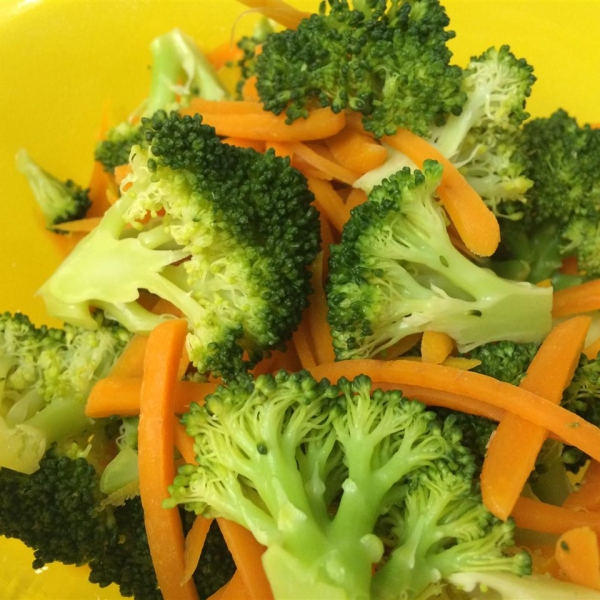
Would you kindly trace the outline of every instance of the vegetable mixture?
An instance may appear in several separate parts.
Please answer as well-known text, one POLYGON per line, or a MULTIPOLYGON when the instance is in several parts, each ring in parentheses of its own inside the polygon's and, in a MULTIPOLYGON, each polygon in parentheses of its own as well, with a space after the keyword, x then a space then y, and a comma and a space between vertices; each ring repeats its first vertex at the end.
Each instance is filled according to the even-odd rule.
POLYGON ((579 122, 559 106, 550 117, 531 119, 525 104, 535 83, 534 68, 507 46, 476 50, 468 65, 454 65, 447 42, 455 36, 439 0, 327 0, 316 14, 306 14, 279 0, 239 0, 262 14, 252 34, 204 53, 180 30, 169 31, 152 42, 152 79, 148 96, 126 121, 106 127, 96 147, 94 173, 88 187, 55 178, 22 149, 15 163, 29 182, 48 229, 76 243, 40 291, 49 315, 65 322, 62 329, 35 326, 25 314, 0 315, 0 534, 21 540, 35 551, 34 569, 54 561, 90 567, 90 581, 139 599, 411 600, 476 598, 493 589, 501 598, 600 598, 600 340, 595 323, 600 305, 600 129, 579 122))

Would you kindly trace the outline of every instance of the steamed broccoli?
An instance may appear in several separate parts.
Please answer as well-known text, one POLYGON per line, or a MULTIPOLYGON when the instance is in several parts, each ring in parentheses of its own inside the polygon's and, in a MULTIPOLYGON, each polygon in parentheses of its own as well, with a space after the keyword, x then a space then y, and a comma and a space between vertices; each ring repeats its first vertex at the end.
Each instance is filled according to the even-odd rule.
POLYGON ((258 50, 270 35, 275 32, 272 22, 267 17, 261 17, 256 24, 253 30, 252 35, 243 37, 238 41, 237 45, 243 53, 242 58, 237 62, 240 72, 240 77, 236 86, 236 90, 239 98, 242 98, 242 91, 247 80, 256 74, 256 62, 258 54, 258 50))
POLYGON ((455 34, 446 30, 449 21, 444 9, 437 0, 354 0, 352 9, 347 0, 330 0, 322 3, 319 12, 302 21, 295 30, 286 30, 268 36, 256 61, 257 89, 264 108, 278 114, 285 111, 289 122, 307 116, 309 108, 314 105, 329 106, 336 113, 347 108, 364 114, 364 127, 379 137, 394 133, 400 126, 426 136, 432 123, 442 124, 449 114, 458 114, 466 99, 461 87, 461 68, 449 64, 451 53, 446 44, 455 34))
POLYGON ((150 47, 152 58, 152 76, 149 96, 135 114, 135 119, 121 123, 109 130, 105 139, 96 146, 95 158, 102 163, 106 171, 112 172, 116 166, 127 164, 132 147, 143 142, 144 132, 140 125, 140 117, 150 117, 159 110, 171 111, 186 105, 195 95, 206 99, 219 100, 226 98, 228 94, 212 66, 191 38, 177 29, 153 39, 150 47))
POLYGON ((60 224, 69 221, 84 218, 91 204, 89 197, 89 190, 83 188, 71 180, 62 181, 47 172, 34 162, 25 149, 20 149, 16 156, 17 169, 26 176, 36 201, 44 216, 46 228, 60 233, 60 224))
POLYGON ((247 527, 267 549, 262 560, 275 597, 335 598, 413 598, 441 577, 467 569, 500 569, 520 574, 529 573, 529 555, 504 556, 504 551, 512 545, 512 521, 501 525, 485 510, 473 480, 473 458, 460 443, 460 433, 450 420, 442 423, 420 403, 403 398, 400 391, 372 391, 370 378, 361 375, 351 382, 342 378, 335 386, 325 380, 317 382, 306 371, 290 375, 283 372, 258 377, 256 381, 230 384, 207 397, 205 406, 194 405, 183 419, 189 435, 194 436, 199 467, 188 464, 180 469, 165 506, 183 505, 196 513, 227 518, 247 527), (391 544, 391 553, 384 558, 384 545, 391 544), (401 532, 410 532, 410 540, 404 540, 401 532), (410 571, 415 577, 401 577, 410 571))
POLYGON ((166 316, 150 313, 137 302, 141 290, 148 291, 172 303, 189 319, 188 353, 199 371, 232 377, 259 361, 264 351, 283 345, 299 322, 310 290, 308 268, 319 248, 318 212, 311 204, 313 197, 303 176, 290 166, 289 159, 222 144, 212 128, 202 124, 202 118, 159 112, 144 122, 145 145, 134 147, 127 193, 106 213, 98 227, 80 243, 39 291, 52 315, 79 325, 94 327, 89 307, 98 307, 132 331, 148 332, 166 316))
POLYGON ((551 328, 552 290, 505 280, 471 262, 454 248, 447 233, 445 215, 433 196, 441 178, 442 166, 433 161, 426 161, 423 172, 406 168, 390 177, 372 191, 367 202, 355 208, 342 233, 341 244, 332 246, 327 292, 329 307, 328 320, 331 326, 336 357, 342 359, 390 355, 395 344, 407 335, 431 329, 448 333, 457 343, 460 351, 464 352, 491 341, 540 342, 551 328))

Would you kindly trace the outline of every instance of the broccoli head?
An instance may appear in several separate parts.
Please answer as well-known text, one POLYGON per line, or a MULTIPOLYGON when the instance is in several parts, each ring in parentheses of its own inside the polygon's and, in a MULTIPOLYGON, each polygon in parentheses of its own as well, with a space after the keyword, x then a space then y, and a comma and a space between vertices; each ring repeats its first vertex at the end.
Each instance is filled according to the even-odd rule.
POLYGON ((497 524, 488 516, 472 483, 473 461, 451 420, 443 423, 421 403, 408 400, 398 391, 372 391, 370 378, 361 375, 353 381, 342 379, 335 386, 326 380, 316 381, 305 371, 294 374, 261 375, 253 382, 233 383, 208 396, 204 406, 194 405, 183 419, 189 435, 193 436, 199 466, 187 465, 181 468, 170 491, 166 507, 181 504, 197 513, 230 519, 248 528, 267 549, 262 560, 275 597, 338 598, 368 598, 375 589, 389 590, 388 572, 422 570, 417 584, 408 586, 406 598, 413 598, 437 578, 435 566, 444 563, 444 575, 462 570, 460 549, 450 558, 451 548, 471 537, 472 558, 464 561, 472 569, 476 555, 483 570, 485 563, 519 573, 528 572, 526 559, 497 559, 511 543, 509 523, 504 536, 497 535, 497 524), (414 530, 410 543, 427 549, 421 553, 397 552, 397 568, 384 566, 384 542, 378 534, 389 530, 384 524, 397 517, 407 519, 414 530), (425 516, 436 510, 436 524, 425 516), (372 576, 373 564, 381 567, 378 575, 372 576), (469 498, 468 511, 462 508, 464 498, 469 498), (443 502, 452 507, 444 513, 443 502), (444 529, 443 541, 436 536, 444 529))
POLYGON ((83 188, 71 180, 62 181, 44 170, 32 160, 26 150, 20 149, 17 154, 16 159, 17 168, 27 179, 38 205, 42 212, 45 222, 46 228, 57 233, 61 232, 59 225, 66 222, 84 218, 91 204, 89 197, 89 190, 83 188))
POLYGON ((343 230, 340 244, 332 246, 327 294, 329 307, 328 320, 331 326, 337 359, 361 358, 393 354, 394 345, 405 336, 427 330, 442 331, 453 337, 462 353, 490 341, 540 342, 551 328, 552 290, 505 280, 473 263, 453 246, 446 230, 445 214, 434 196, 442 174, 442 166, 433 161, 425 161, 423 172, 406 168, 390 177, 372 191, 367 202, 354 209, 343 230))
POLYGON ((335 112, 349 109, 362 113, 365 128, 379 137, 394 133, 399 127, 409 129, 419 134, 427 134, 432 123, 441 124, 448 115, 459 113, 466 97, 461 88, 461 68, 449 64, 451 53, 446 44, 455 34, 446 30, 449 20, 438 0, 355 0, 351 9, 347 0, 330 0, 322 3, 319 13, 303 20, 295 30, 286 30, 268 36, 256 61, 257 89, 265 108, 277 114, 285 111, 289 122, 306 116, 311 105, 329 106, 335 112))
POLYGON ((308 268, 319 248, 318 212, 311 204, 313 197, 303 176, 290 166, 289 159, 276 157, 272 151, 263 154, 221 143, 213 128, 202 124, 201 116, 183 116, 158 112, 152 119, 143 121, 146 144, 136 147, 131 159, 132 173, 126 180, 127 191, 107 212, 98 227, 81 242, 40 290, 50 314, 81 326, 94 327, 90 307, 100 308, 133 332, 148 332, 166 316, 153 314, 137 303, 141 289, 148 291, 172 303, 189 320, 188 352, 199 371, 232 377, 260 359, 264 351, 283 345, 299 322, 310 291, 308 268))

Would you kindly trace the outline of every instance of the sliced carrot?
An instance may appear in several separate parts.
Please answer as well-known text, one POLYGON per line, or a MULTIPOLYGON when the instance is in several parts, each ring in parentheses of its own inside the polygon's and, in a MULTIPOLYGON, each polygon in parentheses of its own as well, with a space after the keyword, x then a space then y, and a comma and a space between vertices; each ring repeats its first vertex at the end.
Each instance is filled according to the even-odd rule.
POLYGON ((315 358, 313 352, 310 347, 309 338, 306 328, 306 321, 303 320, 299 325, 293 336, 293 342, 299 357, 303 369, 310 369, 316 366, 315 358))
POLYGON ((361 189, 357 188, 353 188, 346 200, 346 207, 349 212, 354 208, 367 201, 367 196, 365 192, 361 189))
POLYGON ((183 317, 183 314, 180 309, 175 306, 170 302, 160 297, 152 306, 151 311, 155 314, 161 315, 168 314, 173 315, 177 317, 183 317))
POLYGON ((462 370, 470 370, 475 368, 481 364, 480 360, 461 357, 456 357, 450 356, 441 363, 442 365, 462 370))
POLYGON ((421 341, 422 335, 421 333, 414 333, 416 334, 411 334, 401 339, 393 345, 387 348, 386 348, 384 356, 382 353, 382 358, 389 360, 396 359, 402 356, 417 345, 421 341))
POLYGON ((271 149, 275 152, 276 156, 283 157, 289 157, 290 159, 294 156, 292 152, 287 144, 271 141, 266 143, 266 150, 271 149))
POLYGON ((556 559, 561 569, 572 583, 600 591, 600 553, 598 543, 598 534, 588 527, 578 527, 565 532, 558 540, 556 546, 556 559))
POLYGON ((168 487, 172 484, 175 474, 174 456, 173 401, 173 391, 177 378, 177 372, 187 333, 187 321, 182 319, 165 321, 153 329, 149 337, 145 356, 140 405, 138 443, 140 492, 149 547, 159 586, 165 600, 197 599, 198 595, 192 580, 181 584, 185 568, 183 528, 178 508, 164 509, 162 503, 168 496, 168 487))
POLYGON ((95 161, 88 186, 89 190, 89 198, 92 204, 87 213, 87 217, 101 217, 106 211, 110 207, 110 203, 107 198, 107 190, 111 189, 117 195, 117 188, 112 175, 106 172, 103 166, 99 161, 95 161))
POLYGON ((330 175, 335 179, 344 183, 351 184, 358 179, 359 174, 344 167, 307 144, 298 141, 290 144, 290 148, 293 153, 298 156, 317 169, 330 175))
POLYGON ((143 374, 144 360, 148 339, 147 335, 136 334, 132 337, 123 351, 115 362, 110 371, 110 376, 121 377, 141 377, 143 374))
POLYGON ((249 7, 257 10, 266 17, 273 20, 288 29, 296 29, 302 20, 310 17, 310 13, 303 12, 288 4, 282 0, 237 0, 241 3, 249 7))
POLYGON ((116 166, 114 170, 114 176, 115 182, 119 187, 122 182, 128 175, 132 173, 131 165, 128 162, 127 164, 121 165, 116 166))
POLYGON ((262 154, 265 150, 265 143, 259 140, 251 140, 239 138, 229 137, 222 140, 226 144, 243 148, 251 148, 262 154))
POLYGON ((213 520, 199 515, 195 519, 192 527, 185 538, 185 547, 184 554, 185 568, 182 576, 181 585, 185 584, 191 579, 199 564, 202 552, 212 521, 213 520))
POLYGON ((206 53, 206 57, 215 69, 219 70, 225 67, 230 63, 234 63, 240 60, 243 56, 243 51, 236 45, 231 42, 226 42, 216 47, 206 53))
POLYGON ((310 299, 311 304, 307 314, 308 318, 308 325, 315 352, 315 357, 318 364, 323 363, 333 362, 335 357, 331 332, 327 319, 328 305, 323 283, 323 252, 321 251, 315 260, 312 265, 312 283, 314 292, 310 299))
POLYGON ((341 376, 350 379, 362 374, 369 376, 373 382, 384 382, 420 386, 468 397, 514 413, 529 421, 554 433, 566 443, 576 447, 600 462, 600 429, 568 410, 524 389, 475 372, 456 369, 444 366, 406 360, 384 361, 369 359, 357 359, 319 365, 310 371, 316 379, 326 378, 336 382, 341 376))
POLYGON ((257 542, 251 532, 235 522, 219 518, 218 523, 229 550, 231 553, 243 583, 248 593, 248 598, 252 600, 269 600, 273 598, 271 589, 263 568, 261 558, 265 548, 257 542))
POLYGON ((600 352, 600 337, 599 337, 584 348, 583 353, 589 360, 595 360, 600 352))
POLYGON ((292 153, 291 156, 292 166, 308 177, 320 180, 329 181, 333 180, 333 176, 330 174, 315 167, 300 156, 292 153))
POLYGON ((88 217, 90 218, 85 218, 61 223, 55 226, 56 229, 61 231, 75 233, 81 232, 86 233, 90 232, 97 227, 101 220, 101 217, 88 217))
POLYGON ((242 115, 259 115, 268 114, 260 102, 252 100, 209 100, 202 98, 196 97, 191 99, 189 105, 179 111, 184 115, 188 114, 192 115, 196 114, 227 115, 241 116, 242 115))
POLYGON ((334 158, 344 167, 361 175, 382 165, 387 160, 387 149, 372 138, 361 133, 350 127, 346 127, 339 133, 325 141, 334 158))
POLYGON ((342 199, 329 182, 311 177, 307 177, 309 188, 314 195, 316 204, 320 212, 325 213, 328 219, 338 232, 342 231, 344 225, 348 220, 350 216, 349 212, 342 199))
MULTIPOLYGON (((508 413, 501 421, 488 446, 481 474, 481 489, 483 501, 490 512, 502 520, 507 519, 521 493, 526 482, 535 466, 535 462, 548 433, 546 429, 534 424, 515 413, 508 413)), ((591 321, 589 317, 577 317, 556 325, 539 348, 520 384, 520 388, 539 395, 556 405, 560 403, 564 391, 573 377, 591 321)))
MULTIPOLYGON (((234 137, 266 141, 278 141, 299 142, 323 139, 336 134, 345 126, 345 113, 334 114, 329 108, 319 108, 310 112, 308 118, 295 120, 292 124, 287 124, 285 115, 275 115, 262 110, 262 105, 256 102, 233 102, 219 101, 212 112, 198 108, 198 102, 192 101, 189 107, 183 109, 180 113, 192 115, 198 113, 202 114, 204 122, 214 127, 218 135, 226 137, 234 137), (259 110, 244 110, 242 105, 257 105, 259 110), (232 110, 224 111, 223 106, 230 106, 232 110)), ((211 101, 201 101, 206 103, 211 101)))
POLYGON ((365 135, 374 139, 374 135, 366 130, 363 123, 363 115, 357 111, 348 110, 346 113, 346 121, 348 126, 358 133, 365 135))
POLYGON ((246 589, 241 575, 236 571, 233 576, 232 579, 223 586, 216 592, 207 599, 209 600, 246 600, 249 598, 247 589, 246 589))
POLYGON ((186 464, 195 465, 197 464, 196 457, 196 453, 194 449, 194 439, 188 435, 185 427, 178 418, 174 418, 174 444, 180 454, 185 461, 186 464))
POLYGON ((429 331, 425 331, 422 336, 421 343, 421 354, 423 362, 429 362, 435 364, 442 364, 448 358, 455 348, 454 340, 447 334, 443 332, 429 331))
POLYGON ((600 461, 591 460, 578 489, 570 494, 565 500, 563 504, 565 508, 586 510, 593 511, 600 511, 600 461))
POLYGON ((244 100, 255 101, 259 101, 260 99, 257 88, 256 89, 257 77, 252 75, 251 77, 247 78, 242 87, 241 94, 244 100))
POLYGON ((469 250, 480 256, 491 256, 497 248, 500 240, 500 231, 498 221, 496 217, 462 175, 440 152, 425 140, 407 130, 399 130, 395 135, 382 138, 383 142, 409 157, 413 162, 422 167, 426 159, 432 159, 443 165, 443 175, 437 191, 446 210, 457 231, 469 250))
POLYGON ((600 279, 595 279, 582 284, 573 286, 554 292, 553 299, 553 308, 552 313, 555 318, 558 318, 575 314, 595 311, 600 309, 600 279))

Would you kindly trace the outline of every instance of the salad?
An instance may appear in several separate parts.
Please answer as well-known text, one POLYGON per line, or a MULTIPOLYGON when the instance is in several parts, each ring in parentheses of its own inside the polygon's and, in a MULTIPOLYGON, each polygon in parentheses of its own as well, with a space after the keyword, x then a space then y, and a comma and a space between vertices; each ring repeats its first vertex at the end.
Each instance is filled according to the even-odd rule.
POLYGON ((145 100, 122 123, 103 118, 89 185, 55 177, 23 149, 16 156, 17 169, 27 178, 46 228, 62 242, 65 258, 38 291, 47 312, 61 327, 36 326, 24 313, 6 312, 0 319, 2 410, 0 417, 0 534, 21 540, 35 551, 34 569, 56 562, 89 566, 91 582, 137 598, 484 598, 490 589, 501 597, 597 597, 600 590, 598 531, 598 329, 597 174, 600 130, 579 122, 560 105, 547 117, 531 118, 526 107, 537 82, 532 65, 508 46, 475 49, 471 60, 460 66, 451 62, 449 18, 438 0, 327 2, 313 15, 279 1, 242 0, 262 15, 252 33, 202 52, 194 39, 176 28, 152 41, 152 81, 145 100))

